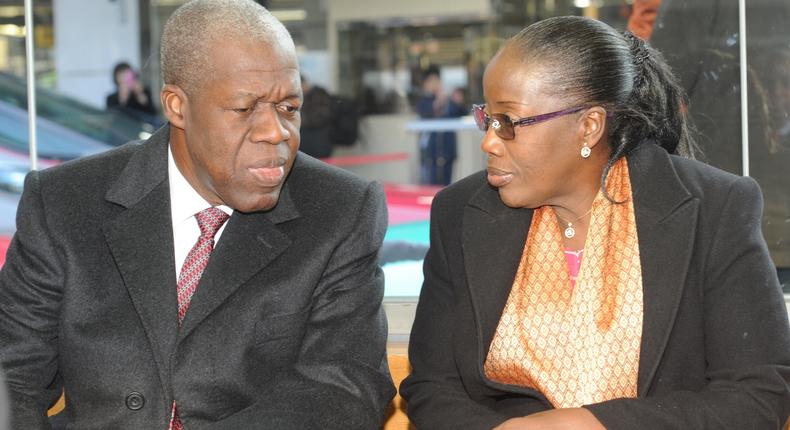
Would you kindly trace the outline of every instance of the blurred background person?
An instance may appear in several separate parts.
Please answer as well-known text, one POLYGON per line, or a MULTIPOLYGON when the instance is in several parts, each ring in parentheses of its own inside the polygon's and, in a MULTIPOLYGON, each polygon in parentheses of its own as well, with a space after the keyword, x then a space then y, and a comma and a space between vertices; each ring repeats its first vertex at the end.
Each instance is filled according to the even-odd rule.
POLYGON ((769 84, 769 92, 771 100, 774 105, 771 111, 772 117, 776 125, 777 140, 782 148, 786 150, 790 148, 790 45, 780 49, 772 65, 773 71, 771 74, 774 78, 769 84))
POLYGON ((301 80, 304 97, 304 102, 300 111, 302 122, 300 131, 301 135, 300 151, 317 158, 324 158, 332 155, 332 144, 330 140, 332 113, 332 100, 330 94, 323 88, 310 82, 303 74, 301 80))
POLYGON ((465 102, 464 88, 457 87, 451 92, 448 105, 447 113, 448 117, 458 117, 466 115, 468 112, 465 102))
POLYGON ((120 62, 114 67, 112 77, 117 90, 106 97, 106 107, 110 110, 117 110, 137 118, 149 120, 156 117, 157 113, 151 95, 150 90, 143 85, 138 75, 128 63, 124 62, 120 62))
MULTIPOLYGON (((457 156, 456 131, 427 131, 421 133, 419 137, 420 157, 420 180, 421 184, 440 185, 448 185, 452 180, 453 164, 457 156)), ((438 67, 432 66, 424 72, 422 86, 422 93, 416 105, 416 110, 421 119, 455 118, 465 115, 466 111, 463 105, 463 90, 455 89, 450 97, 445 95, 438 67)))

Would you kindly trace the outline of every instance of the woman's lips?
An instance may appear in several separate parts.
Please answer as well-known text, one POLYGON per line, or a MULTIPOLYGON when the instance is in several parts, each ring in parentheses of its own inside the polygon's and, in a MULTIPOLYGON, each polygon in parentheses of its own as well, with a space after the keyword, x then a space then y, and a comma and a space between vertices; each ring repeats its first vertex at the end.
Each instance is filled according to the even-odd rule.
POLYGON ((489 183, 493 186, 498 188, 506 185, 510 183, 513 179, 513 174, 494 168, 489 167, 487 170, 487 178, 489 183))
POLYGON ((282 181, 285 175, 285 167, 281 165, 280 166, 264 167, 251 167, 247 169, 262 185, 273 187, 279 185, 282 181))

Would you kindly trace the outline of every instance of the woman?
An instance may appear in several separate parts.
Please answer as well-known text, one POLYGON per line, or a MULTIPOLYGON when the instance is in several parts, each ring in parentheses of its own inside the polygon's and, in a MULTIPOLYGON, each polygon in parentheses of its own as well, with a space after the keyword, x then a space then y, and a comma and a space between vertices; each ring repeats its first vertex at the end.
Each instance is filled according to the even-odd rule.
POLYGON ((114 66, 112 76, 116 91, 106 97, 106 105, 107 109, 115 109, 131 115, 138 118, 147 119, 153 118, 156 114, 156 110, 153 103, 150 92, 143 84, 140 80, 137 74, 127 62, 120 62, 114 66))
POLYGON ((732 175, 681 156, 692 154, 679 88, 659 54, 631 35, 622 36, 602 22, 578 17, 558 17, 535 23, 508 41, 487 67, 484 77, 485 106, 475 108, 478 124, 486 133, 480 147, 488 156, 488 171, 464 179, 440 192, 433 202, 430 249, 425 262, 425 280, 410 341, 412 372, 400 388, 417 429, 779 429, 790 412, 790 329, 775 271, 760 232, 761 195, 754 180, 732 175))

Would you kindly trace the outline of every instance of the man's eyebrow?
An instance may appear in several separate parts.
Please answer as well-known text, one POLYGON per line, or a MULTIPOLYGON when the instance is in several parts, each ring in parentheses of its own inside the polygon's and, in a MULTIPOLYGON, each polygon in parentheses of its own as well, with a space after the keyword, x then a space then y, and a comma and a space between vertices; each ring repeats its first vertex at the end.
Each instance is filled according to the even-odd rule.
POLYGON ((249 92, 239 92, 241 93, 236 93, 228 97, 228 100, 239 100, 244 99, 259 98, 259 96, 260 95, 249 92))
POLYGON ((303 94, 300 92, 294 92, 289 94, 284 97, 285 100, 292 99, 297 99, 301 100, 303 98, 303 94))

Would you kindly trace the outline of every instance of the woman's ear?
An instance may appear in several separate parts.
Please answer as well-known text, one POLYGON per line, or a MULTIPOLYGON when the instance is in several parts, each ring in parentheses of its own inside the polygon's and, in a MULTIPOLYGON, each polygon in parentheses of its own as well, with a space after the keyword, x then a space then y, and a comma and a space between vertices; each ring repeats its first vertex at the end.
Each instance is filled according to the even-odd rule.
POLYGON ((166 84, 162 89, 160 95, 163 112, 165 116, 171 124, 178 128, 183 129, 185 128, 185 112, 188 106, 188 98, 185 92, 179 86, 172 84, 166 84))
POLYGON ((605 109, 599 106, 595 106, 586 110, 582 119, 583 138, 587 145, 591 148, 595 147, 599 142, 603 141, 604 131, 606 123, 607 114, 605 109))

